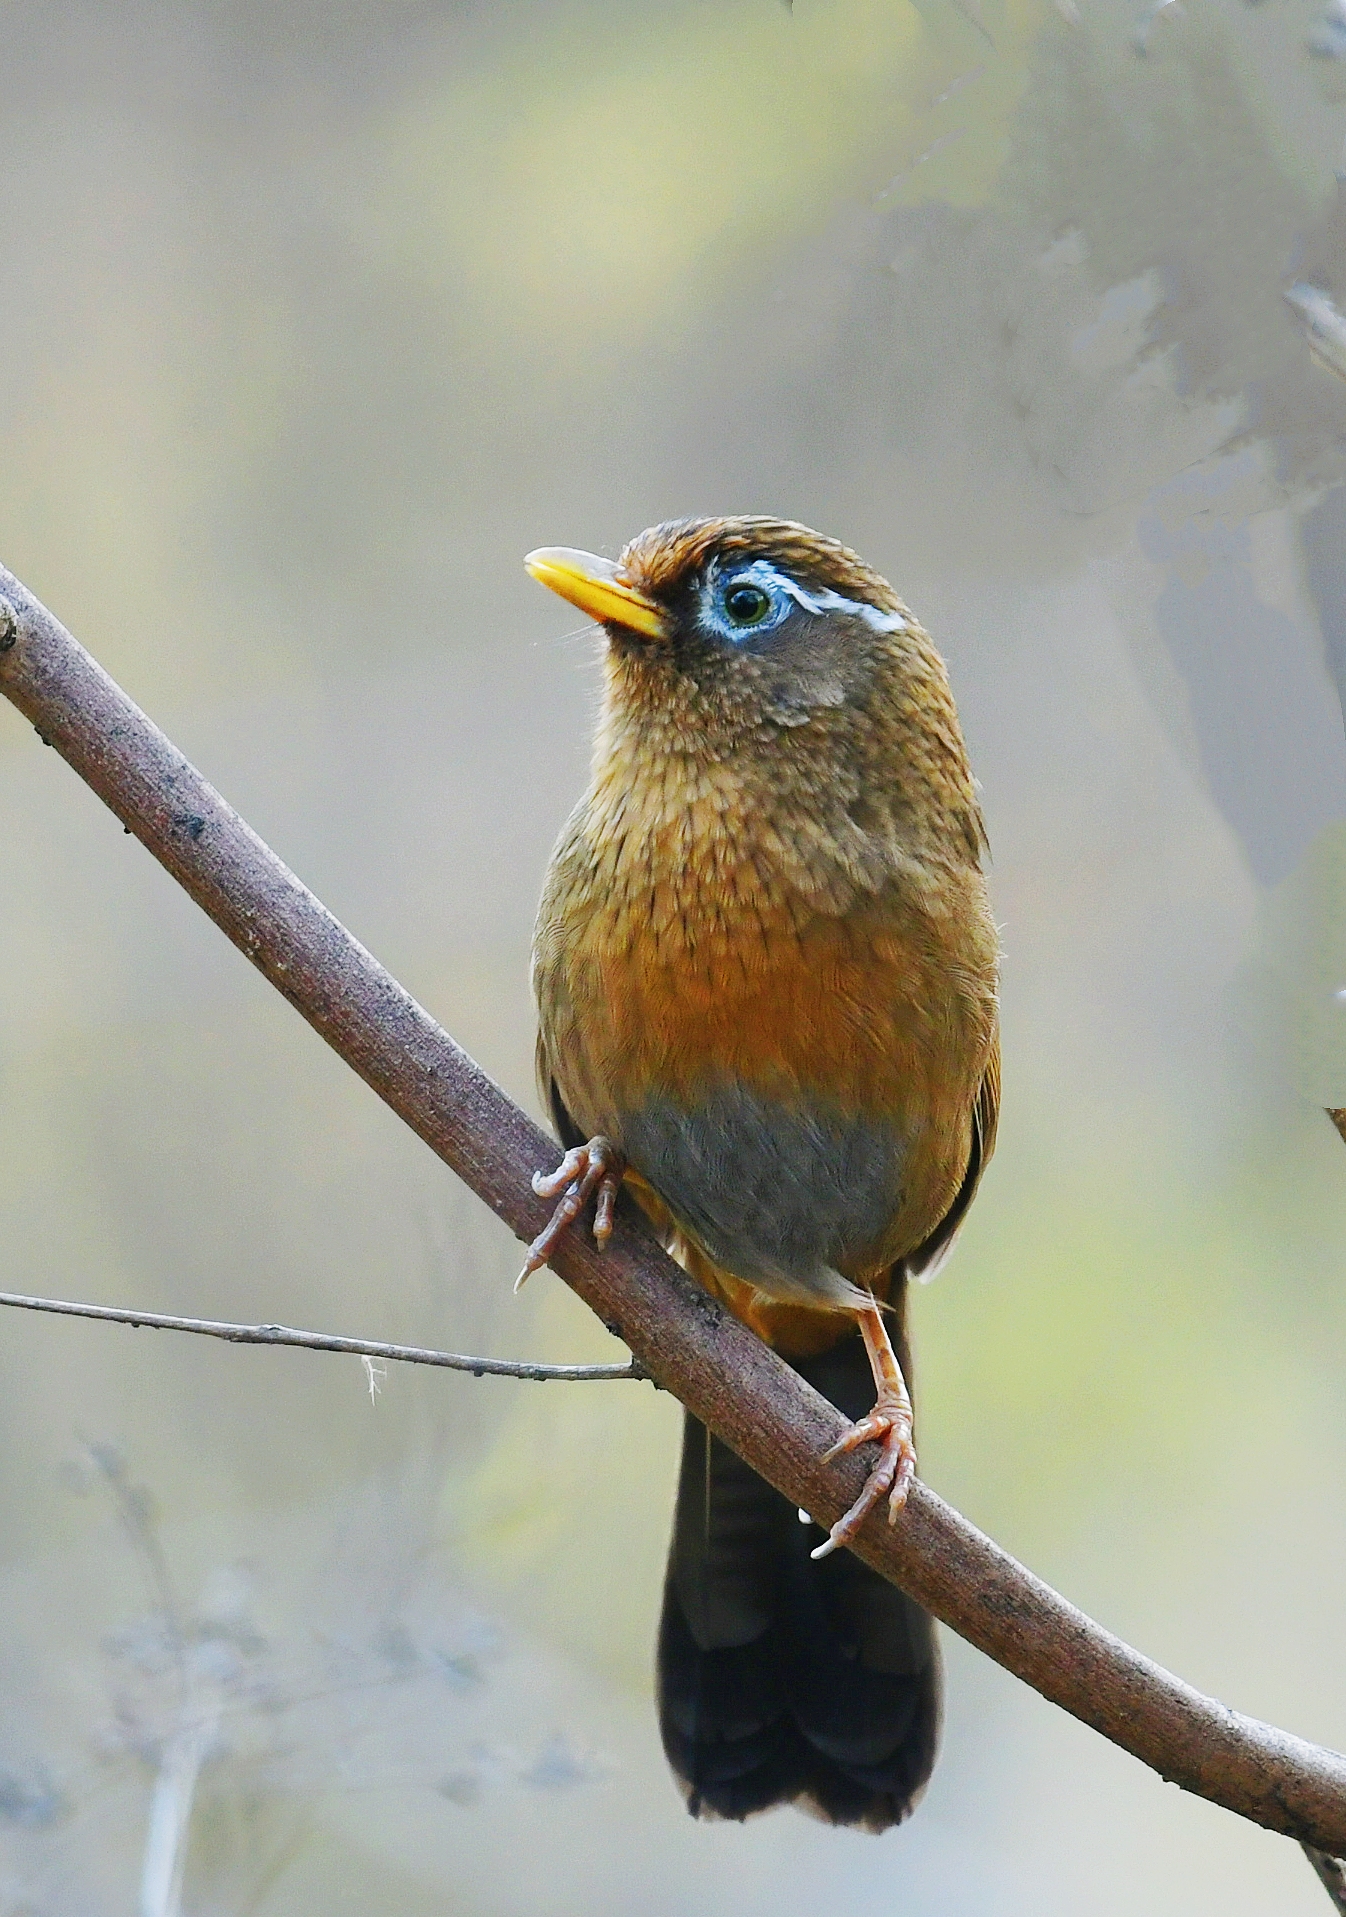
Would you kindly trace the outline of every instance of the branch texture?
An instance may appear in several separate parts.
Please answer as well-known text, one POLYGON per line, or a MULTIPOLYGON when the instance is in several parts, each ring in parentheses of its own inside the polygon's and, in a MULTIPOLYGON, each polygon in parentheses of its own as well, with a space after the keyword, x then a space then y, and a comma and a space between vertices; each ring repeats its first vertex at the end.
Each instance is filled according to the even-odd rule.
POLYGON ((234 1343, 277 1345, 456 1370, 478 1376, 498 1376, 527 1381, 579 1381, 644 1380, 648 1376, 634 1360, 611 1364, 548 1364, 451 1353, 440 1350, 310 1331, 273 1324, 249 1325, 11 1293, 0 1293, 0 1306, 148 1328, 191 1333, 234 1343))
MULTIPOLYGON (((554 1167, 558 1150, 315 898, 25 588, 0 568, 0 689, 311 1025, 523 1241, 540 1231, 550 1209, 531 1192, 531 1174, 554 1167)), ((874 1513, 855 1540, 857 1554, 1015 1675, 1180 1786, 1322 1851, 1346 1853, 1346 1759, 1208 1699, 1105 1631, 1006 1554, 919 1483, 895 1528, 874 1513)), ((820 1461, 845 1426, 839 1413, 666 1257, 629 1202, 605 1254, 579 1233, 558 1249, 553 1268, 629 1347, 638 1363, 794 1503, 829 1528, 859 1492, 866 1465, 856 1456, 820 1461)))

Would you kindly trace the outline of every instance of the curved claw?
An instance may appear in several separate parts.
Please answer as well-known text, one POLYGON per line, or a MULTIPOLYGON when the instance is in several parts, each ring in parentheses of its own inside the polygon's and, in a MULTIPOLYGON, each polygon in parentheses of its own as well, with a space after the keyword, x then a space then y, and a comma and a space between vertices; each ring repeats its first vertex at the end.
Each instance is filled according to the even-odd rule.
POLYGON ((915 1476, 916 1463, 909 1401, 880 1398, 873 1412, 855 1423, 825 1454, 824 1463, 873 1440, 881 1444, 880 1456, 858 1498, 831 1530, 827 1539, 809 1554, 818 1561, 852 1540, 869 1513, 887 1493, 890 1523, 895 1523, 915 1476))
POLYGON ((622 1156, 607 1138, 596 1137, 588 1143, 568 1150, 554 1173, 533 1175, 532 1187, 539 1196, 559 1198, 551 1219, 531 1245, 514 1288, 516 1293, 532 1273, 546 1263, 557 1245, 582 1213, 590 1197, 597 1191, 593 1233, 598 1248, 603 1250, 612 1235, 615 1206, 624 1171, 622 1156))

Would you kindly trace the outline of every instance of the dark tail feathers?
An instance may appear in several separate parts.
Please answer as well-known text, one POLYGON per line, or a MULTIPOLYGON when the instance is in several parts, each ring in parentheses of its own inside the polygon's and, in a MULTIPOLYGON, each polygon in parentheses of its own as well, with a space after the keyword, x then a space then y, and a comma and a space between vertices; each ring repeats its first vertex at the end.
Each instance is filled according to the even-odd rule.
MULTIPOLYGON (((821 1539, 817 1527, 803 1525, 790 1504, 691 1417, 687 1422, 658 1650, 659 1710, 664 1747, 693 1815, 740 1819, 786 1801, 831 1822, 882 1831, 909 1815, 933 1768, 940 1725, 940 1664, 932 1620, 921 1608, 845 1550, 817 1563, 808 1554, 821 1539)), ((873 1405, 874 1385, 859 1335, 795 1368, 850 1417, 863 1416, 873 1405)))

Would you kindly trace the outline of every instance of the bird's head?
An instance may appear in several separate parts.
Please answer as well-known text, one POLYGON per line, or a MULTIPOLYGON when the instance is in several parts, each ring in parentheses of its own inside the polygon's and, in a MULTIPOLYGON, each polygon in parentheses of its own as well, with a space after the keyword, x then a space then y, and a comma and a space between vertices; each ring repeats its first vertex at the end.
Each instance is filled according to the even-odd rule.
POLYGON ((650 528, 628 543, 617 563, 565 548, 539 549, 524 561, 531 574, 599 622, 606 633, 614 692, 637 703, 660 698, 699 718, 711 730, 804 725, 818 712, 867 704, 876 684, 913 651, 911 636, 920 631, 888 583, 845 547, 800 525, 764 517, 688 519, 650 528))
POLYGON ((774 815, 811 816, 834 847, 861 837, 870 846, 919 843, 976 862, 984 834, 945 667, 933 643, 888 583, 853 552, 801 525, 765 517, 687 519, 655 526, 630 541, 616 563, 571 549, 538 549, 525 562, 531 574, 599 622, 606 636, 606 697, 595 747, 595 787, 622 794, 643 781, 668 795, 668 763, 678 761, 683 791, 712 763, 732 775, 740 801, 767 805, 774 815))

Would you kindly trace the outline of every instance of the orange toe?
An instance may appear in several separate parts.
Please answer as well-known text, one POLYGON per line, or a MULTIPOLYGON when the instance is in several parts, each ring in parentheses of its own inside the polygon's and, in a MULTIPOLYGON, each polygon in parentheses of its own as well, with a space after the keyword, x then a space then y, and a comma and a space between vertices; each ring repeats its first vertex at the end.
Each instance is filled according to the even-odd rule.
POLYGON ((827 1539, 810 1554, 818 1560, 851 1541, 872 1509, 887 1495, 890 1523, 894 1523, 914 1481, 916 1465, 909 1401, 880 1399, 872 1413, 852 1425, 824 1456, 826 1462, 867 1442, 879 1442, 881 1452, 858 1498, 831 1530, 827 1539))
POLYGON ((558 1201, 549 1222, 531 1244, 515 1286, 517 1291, 532 1273, 548 1262, 556 1247, 583 1212, 590 1198, 596 1194, 593 1234, 599 1249, 603 1249, 612 1235, 616 1201, 624 1172, 623 1158, 609 1140, 597 1136, 588 1143, 568 1150, 554 1173, 533 1175, 533 1189, 541 1197, 557 1197, 558 1201))

